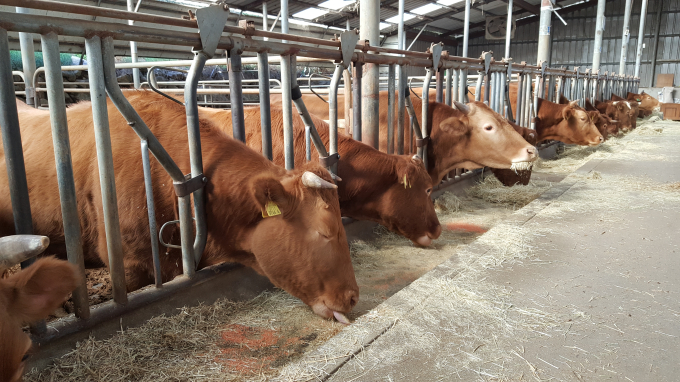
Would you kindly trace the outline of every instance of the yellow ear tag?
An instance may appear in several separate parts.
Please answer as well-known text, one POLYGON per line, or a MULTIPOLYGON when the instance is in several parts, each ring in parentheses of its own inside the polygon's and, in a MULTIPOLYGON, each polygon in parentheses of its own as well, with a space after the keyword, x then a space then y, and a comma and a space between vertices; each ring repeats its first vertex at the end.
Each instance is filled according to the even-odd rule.
POLYGON ((281 212, 277 205, 277 204, 272 201, 268 201, 266 205, 265 206, 265 210, 262 211, 262 214, 263 218, 272 217, 277 215, 281 215, 281 212))

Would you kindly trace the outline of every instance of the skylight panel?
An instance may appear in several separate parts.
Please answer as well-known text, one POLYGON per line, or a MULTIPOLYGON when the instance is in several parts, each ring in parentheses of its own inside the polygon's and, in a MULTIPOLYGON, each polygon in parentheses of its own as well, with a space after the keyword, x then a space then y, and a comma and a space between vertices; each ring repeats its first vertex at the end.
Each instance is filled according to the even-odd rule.
POLYGON ((316 8, 309 8, 302 11, 292 15, 292 17, 309 20, 312 20, 317 18, 328 13, 327 11, 316 8))
POLYGON ((419 15, 424 15, 431 12, 438 10, 442 8, 442 6, 437 4, 432 4, 430 3, 417 8, 410 11, 412 13, 419 15))

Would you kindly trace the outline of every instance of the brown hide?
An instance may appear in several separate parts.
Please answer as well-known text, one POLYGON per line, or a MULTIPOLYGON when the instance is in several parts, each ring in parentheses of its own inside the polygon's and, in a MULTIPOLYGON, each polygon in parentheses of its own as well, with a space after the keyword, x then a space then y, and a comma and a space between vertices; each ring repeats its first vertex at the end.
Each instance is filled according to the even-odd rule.
POLYGON ((628 112, 630 117, 631 123, 631 128, 634 129, 636 128, 637 118, 640 117, 640 110, 638 101, 633 101, 627 100, 612 93, 611 100, 614 101, 624 101, 628 107, 629 111, 628 112))
POLYGON ((536 121, 536 130, 538 134, 537 140, 542 141, 548 139, 558 140, 568 144, 573 144, 595 146, 601 143, 604 139, 585 111, 576 105, 575 100, 567 105, 556 104, 540 98, 538 98, 538 111, 536 121))
MULTIPOLYGON (((430 197, 432 182, 420 159, 407 155, 389 155, 357 141, 342 133, 338 133, 338 150, 340 157, 338 168, 338 176, 343 180, 338 182, 338 190, 341 212, 345 216, 360 220, 368 220, 376 222, 420 245, 426 246, 440 235, 441 228, 430 197)), ((285 162, 284 156, 282 111, 274 106, 271 110, 273 150, 274 163, 283 166, 285 162)), ((246 141, 249 146, 257 151, 261 151, 261 124, 259 107, 245 110, 246 130, 246 141)), ((305 163, 305 127, 298 113, 294 113, 293 124, 296 167, 305 163)), ((232 131, 231 111, 201 108, 201 115, 211 119, 214 123, 230 135, 232 131)), ((328 125, 312 114, 312 120, 327 149, 328 147, 328 125)), ((318 162, 319 155, 312 145, 312 162, 318 162)))
POLYGON ((596 100, 594 105, 600 113, 607 115, 611 119, 618 121, 618 125, 623 132, 629 131, 632 127, 632 112, 629 104, 625 101, 609 101, 601 102, 596 100))
POLYGON ((23 325, 45 318, 62 304, 68 297, 70 292, 76 288, 79 278, 76 268, 68 262, 51 258, 41 258, 25 269, 6 278, 0 278, 0 340, 0 381, 16 382, 21 380, 24 367, 24 357, 31 348, 31 341, 29 337, 22 329, 23 325))
MULTIPOLYGON (((438 184, 448 172, 456 168, 473 169, 488 166, 499 168, 510 168, 513 162, 523 162, 536 160, 535 148, 522 139, 509 125, 503 123, 503 118, 481 102, 472 102, 467 105, 471 111, 467 114, 441 103, 430 102, 428 109, 428 133, 431 139, 428 145, 428 171, 434 184, 438 184)), ((380 108, 380 147, 383 151, 387 146, 387 108, 380 108)), ((416 117, 421 127, 422 112, 420 99, 412 99, 416 117)), ((380 104, 386 103, 386 94, 381 94, 380 104)), ((415 139, 411 145, 411 152, 416 152, 415 139)), ((405 126, 409 126, 408 115, 405 115, 405 126)))
MULTIPOLYGON (((530 181, 532 170, 518 170, 490 168, 490 169, 499 181, 506 186, 512 186, 518 184, 523 185, 527 185, 530 181)), ((537 135, 535 130, 522 127, 506 119, 503 120, 508 124, 530 144, 533 145, 537 145, 537 135)))
MULTIPOLYGON (((617 135, 621 132, 619 126, 618 121, 612 119, 608 116, 599 112, 599 110, 592 105, 587 98, 585 101, 585 106, 586 111, 594 111, 599 113, 602 118, 603 116, 606 121, 607 127, 606 126, 607 135, 609 136, 613 135, 617 135)), ((599 126, 598 129, 599 131, 599 126)))
POLYGON ((630 92, 627 95, 627 100, 632 101, 638 102, 640 111, 639 116, 643 117, 651 115, 653 110, 660 107, 661 103, 656 99, 643 91, 641 94, 638 94, 630 92))
MULTIPOLYGON (((330 181, 328 172, 314 163, 292 171, 287 171, 275 165, 241 143, 230 138, 208 120, 200 119, 204 172, 209 180, 205 190, 206 198, 207 244, 198 268, 229 261, 241 263, 268 277, 272 282, 313 307, 316 313, 328 318, 335 312, 348 312, 356 302, 358 294, 344 229, 342 225, 337 192, 333 189, 308 188, 302 184, 302 176, 306 170, 330 181), (264 204, 275 201, 283 215, 262 218, 264 204)), ((134 290, 154 281, 139 139, 110 101, 108 109, 124 258, 128 290, 134 290)), ((72 157, 85 256, 90 261, 108 262, 90 102, 84 102, 67 109, 72 157)), ((61 215, 48 113, 21 111, 19 115, 21 126, 29 190, 35 232, 50 237, 52 242, 63 243, 61 215)), ((183 172, 190 173, 185 108, 152 92, 133 91, 125 93, 127 98, 183 172)), ((176 200, 171 179, 155 159, 151 159, 157 225, 176 219, 176 200)), ((161 257, 162 279, 167 281, 182 273, 181 250, 169 249, 161 257)), ((14 230, 9 197, 0 201, 0 235, 12 234, 14 230)), ((0 190, 8 195, 6 171, 0 168, 0 190)), ((178 242, 179 228, 165 235, 165 241, 178 242)))

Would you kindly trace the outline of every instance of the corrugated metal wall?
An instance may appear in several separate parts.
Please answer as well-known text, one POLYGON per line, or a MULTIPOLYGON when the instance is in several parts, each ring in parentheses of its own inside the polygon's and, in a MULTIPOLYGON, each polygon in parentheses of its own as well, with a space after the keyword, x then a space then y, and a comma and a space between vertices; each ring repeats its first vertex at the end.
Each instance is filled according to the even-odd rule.
MULTIPOLYGON (((653 53, 656 18, 658 7, 663 5, 657 57, 656 74, 669 73, 675 74, 675 84, 680 86, 680 0, 662 1, 649 1, 645 23, 644 44, 640 74, 642 87, 651 86, 651 61, 653 53)), ((591 1, 593 6, 579 11, 559 13, 569 25, 563 25, 557 18, 552 21, 553 31, 552 38, 551 61, 553 66, 584 67, 592 67, 596 11, 597 1, 591 1)), ((625 0, 613 0, 606 3, 606 19, 601 62, 601 70, 618 73, 621 50, 621 41, 625 4, 625 0)), ((525 61, 529 63, 536 63, 538 26, 538 20, 530 24, 519 26, 511 46, 511 56, 515 62, 525 61)), ((641 0, 633 0, 633 8, 630 24, 631 38, 628 46, 626 74, 633 75, 634 68, 640 17, 641 0)), ((469 50, 471 57, 479 57, 483 51, 493 51, 499 60, 504 52, 504 40, 486 40, 483 36, 470 40, 469 50)))

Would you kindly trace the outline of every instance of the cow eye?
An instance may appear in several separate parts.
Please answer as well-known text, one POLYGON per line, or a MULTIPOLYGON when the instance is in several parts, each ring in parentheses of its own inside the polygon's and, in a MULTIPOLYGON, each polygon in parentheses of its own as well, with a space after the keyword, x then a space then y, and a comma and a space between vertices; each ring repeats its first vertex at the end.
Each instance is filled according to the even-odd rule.
POLYGON ((21 361, 24 362, 30 358, 31 354, 27 353, 25 354, 23 355, 25 356, 23 356, 21 361))
POLYGON ((429 196, 431 193, 432 192, 432 188, 428 188, 426 191, 427 195, 429 196))
POLYGON ((488 125, 483 128, 487 131, 489 131, 493 130, 493 126, 492 125, 488 125))

